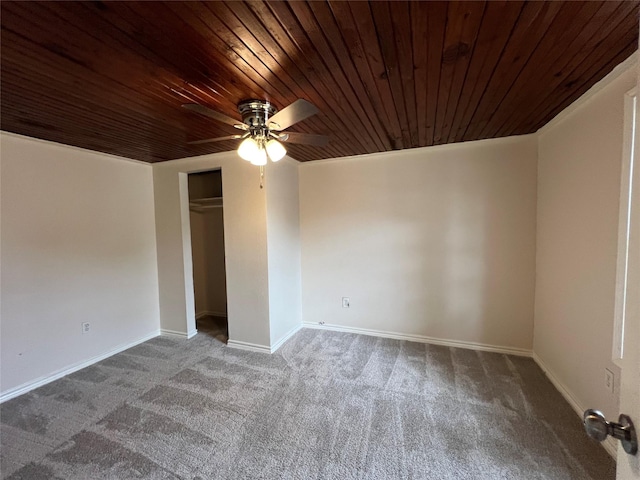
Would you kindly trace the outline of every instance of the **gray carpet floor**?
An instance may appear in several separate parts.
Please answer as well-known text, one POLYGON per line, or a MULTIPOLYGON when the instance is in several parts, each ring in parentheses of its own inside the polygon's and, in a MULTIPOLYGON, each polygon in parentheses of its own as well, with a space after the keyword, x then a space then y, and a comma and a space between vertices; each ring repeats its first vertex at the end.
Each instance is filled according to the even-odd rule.
POLYGON ((0 405, 1 470, 3 479, 63 480, 138 479, 516 479, 615 479, 615 464, 605 451, 585 436, 580 420, 531 359, 351 334, 302 329, 273 356, 228 348, 209 331, 188 340, 159 337, 0 405))

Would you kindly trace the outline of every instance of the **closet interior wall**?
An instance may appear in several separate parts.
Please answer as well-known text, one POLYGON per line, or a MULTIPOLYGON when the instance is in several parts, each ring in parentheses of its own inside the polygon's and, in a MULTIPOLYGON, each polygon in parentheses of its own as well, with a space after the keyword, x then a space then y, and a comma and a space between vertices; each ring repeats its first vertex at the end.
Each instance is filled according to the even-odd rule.
POLYGON ((196 318, 207 316, 227 317, 224 240, 221 170, 189 174, 189 194, 194 286, 196 318))

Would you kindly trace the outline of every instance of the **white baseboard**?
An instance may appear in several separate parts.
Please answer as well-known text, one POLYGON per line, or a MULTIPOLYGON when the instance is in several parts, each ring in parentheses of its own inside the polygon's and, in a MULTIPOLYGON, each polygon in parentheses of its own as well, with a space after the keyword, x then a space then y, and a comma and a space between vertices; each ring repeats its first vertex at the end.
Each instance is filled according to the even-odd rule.
POLYGON ((283 336, 281 339, 271 346, 270 350, 270 354, 275 352, 290 338, 303 328, 303 324, 298 324, 300 325, 297 325, 283 336))
MULTIPOLYGON (((534 351, 533 358, 536 363, 543 371, 547 377, 578 415, 581 420, 586 409, 575 397, 565 384, 559 380, 557 376, 550 370, 538 355, 534 351)), ((605 449, 615 460, 617 457, 617 441, 609 436, 605 441, 601 444, 605 449)))
POLYGON ((532 357, 532 350, 500 346, 436 338, 425 336, 393 332, 342 326, 333 324, 320 324, 308 322, 302 324, 306 328, 320 329, 359 334, 423 343, 476 350, 521 356, 532 357))
POLYGON ((162 329, 160 333, 160 334, 164 336, 168 336, 180 338, 187 339, 191 338, 197 334, 197 329, 192 330, 186 333, 184 332, 167 329, 162 329))
POLYGON ((296 326, 288 332, 278 341, 270 347, 264 345, 260 345, 247 342, 233 340, 229 339, 227 343, 228 347, 251 351, 272 354, 276 352, 283 344, 304 326, 301 324, 296 326))
POLYGON ((162 333, 158 330, 134 341, 126 344, 120 345, 113 349, 103 354, 61 369, 51 374, 26 383, 2 393, 0 396, 0 403, 4 402, 59 379, 114 355, 158 336, 162 333))
POLYGON ((182 338, 186 339, 187 337, 187 333, 168 329, 161 329, 161 334, 162 336, 166 336, 182 338))
POLYGON ((238 341, 229 339, 227 343, 227 347, 257 352, 271 354, 271 348, 267 346, 255 344, 247 342, 238 341))
POLYGON ((208 316, 223 317, 227 318, 227 313, 225 312, 211 311, 202 311, 198 313, 196 313, 195 318, 198 319, 208 316))

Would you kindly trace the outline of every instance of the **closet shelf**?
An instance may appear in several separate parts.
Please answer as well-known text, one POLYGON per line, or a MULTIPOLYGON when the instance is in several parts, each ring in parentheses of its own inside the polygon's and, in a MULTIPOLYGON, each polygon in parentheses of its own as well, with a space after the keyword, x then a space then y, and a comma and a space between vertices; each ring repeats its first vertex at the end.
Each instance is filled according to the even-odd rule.
POLYGON ((215 208, 223 208, 223 197, 212 197, 208 198, 191 199, 189 205, 191 210, 199 212, 215 208))

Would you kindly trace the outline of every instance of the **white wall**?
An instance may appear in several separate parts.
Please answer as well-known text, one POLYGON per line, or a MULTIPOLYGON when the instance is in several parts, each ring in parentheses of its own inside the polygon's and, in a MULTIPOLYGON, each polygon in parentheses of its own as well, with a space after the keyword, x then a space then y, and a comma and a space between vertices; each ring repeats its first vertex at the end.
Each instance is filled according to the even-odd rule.
POLYGON ((259 169, 238 157, 235 151, 153 164, 155 192, 161 327, 166 332, 175 332, 187 335, 195 334, 195 313, 187 188, 187 173, 221 168, 224 193, 224 239, 226 254, 227 303, 230 344, 270 348, 268 272, 267 268, 266 199, 265 189, 259 189, 259 169))
POLYGON ((424 337, 516 351, 530 351, 532 347, 534 286, 536 199, 536 140, 534 135, 401 151, 301 164, 300 170, 300 202, 302 269, 302 309, 304 323, 324 322, 342 327, 389 332, 405 336, 424 337), (341 308, 342 296, 350 297, 351 308, 341 308))
POLYGON ((267 213, 267 229, 269 300, 271 347, 276 346, 291 333, 301 327, 301 290, 299 206, 298 163, 287 158, 277 163, 269 163, 266 173, 267 213))
POLYGON ((151 166, 111 156, 11 134, 1 133, 1 265, 1 393, 6 396, 21 387, 159 333, 158 287, 152 175, 151 166), (81 333, 81 322, 91 322, 91 331, 85 335, 81 333))
POLYGON ((617 418, 617 394, 611 395, 604 387, 605 367, 618 374, 618 370, 612 361, 612 347, 621 166, 623 138, 624 94, 637 84, 634 64, 625 63, 538 133, 539 161, 538 192, 537 271, 535 313, 534 348, 537 359, 572 399, 576 408, 599 408, 610 418, 617 418))

